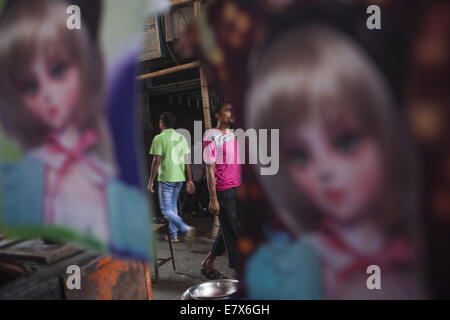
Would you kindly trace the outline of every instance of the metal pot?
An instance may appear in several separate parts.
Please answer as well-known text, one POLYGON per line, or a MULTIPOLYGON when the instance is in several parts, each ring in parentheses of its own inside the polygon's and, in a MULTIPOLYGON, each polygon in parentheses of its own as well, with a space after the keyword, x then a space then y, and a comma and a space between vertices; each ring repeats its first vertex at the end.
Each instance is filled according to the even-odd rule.
POLYGON ((220 279, 216 280, 212 280, 205 282, 201 283, 190 288, 183 294, 182 299, 185 300, 228 300, 233 299, 236 295, 238 288, 239 281, 234 279, 220 279))

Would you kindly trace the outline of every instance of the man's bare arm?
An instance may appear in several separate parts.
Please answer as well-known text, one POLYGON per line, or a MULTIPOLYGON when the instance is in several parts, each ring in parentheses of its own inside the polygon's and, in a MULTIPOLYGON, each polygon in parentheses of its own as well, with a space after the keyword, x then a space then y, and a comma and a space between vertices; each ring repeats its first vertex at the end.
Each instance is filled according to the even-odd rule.
POLYGON ((147 188, 149 190, 153 193, 155 192, 153 188, 153 184, 157 173, 160 165, 161 157, 160 155, 154 155, 153 157, 151 169, 150 176, 147 188))
POLYGON ((189 154, 186 154, 185 157, 185 166, 186 178, 187 182, 186 183, 186 190, 189 194, 193 194, 195 191, 195 184, 193 183, 192 172, 191 167, 189 163, 189 154))
POLYGON ((186 177, 187 181, 191 181, 193 180, 192 176, 192 172, 190 164, 188 162, 189 158, 189 154, 186 154, 185 157, 185 167, 186 177))
POLYGON ((220 207, 219 204, 216 191, 216 186, 214 170, 215 168, 215 164, 208 164, 206 170, 207 182, 210 199, 209 210, 212 214, 217 215, 219 212, 220 207))

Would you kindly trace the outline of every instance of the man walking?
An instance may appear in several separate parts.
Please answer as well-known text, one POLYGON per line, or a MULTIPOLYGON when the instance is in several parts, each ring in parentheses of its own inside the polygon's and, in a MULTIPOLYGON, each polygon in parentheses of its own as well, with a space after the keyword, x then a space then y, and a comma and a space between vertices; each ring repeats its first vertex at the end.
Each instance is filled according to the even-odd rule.
POLYGON ((150 176, 148 185, 148 189, 153 193, 155 192, 153 185, 156 174, 158 171, 158 191, 160 206, 163 216, 169 221, 170 241, 175 242, 179 242, 178 235, 178 231, 184 234, 188 246, 190 247, 195 236, 195 228, 186 224, 178 214, 177 206, 177 202, 179 194, 184 182, 186 181, 186 191, 192 194, 195 190, 188 158, 190 151, 185 138, 174 130, 175 118, 170 112, 161 113, 159 125, 162 132, 154 138, 151 148, 150 153, 153 157, 150 176))
POLYGON ((211 130, 206 136, 204 142, 204 159, 207 166, 206 171, 208 188, 210 197, 209 210, 213 215, 218 215, 220 223, 220 230, 210 251, 202 263, 202 273, 209 279, 217 279, 224 278, 223 274, 214 268, 214 262, 217 256, 221 256, 226 250, 228 254, 229 268, 236 268, 237 250, 237 238, 238 226, 237 207, 238 203, 237 190, 241 183, 241 168, 238 160, 239 156, 237 139, 230 130, 230 126, 235 122, 232 116, 232 106, 228 103, 223 103, 216 106, 214 114, 218 121, 217 127, 211 130))

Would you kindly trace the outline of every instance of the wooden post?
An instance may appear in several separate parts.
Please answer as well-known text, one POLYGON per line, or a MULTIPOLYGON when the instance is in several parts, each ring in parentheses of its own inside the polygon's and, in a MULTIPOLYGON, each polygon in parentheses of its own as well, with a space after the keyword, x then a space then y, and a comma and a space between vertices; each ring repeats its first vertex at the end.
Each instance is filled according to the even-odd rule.
POLYGON ((209 99, 209 95, 207 83, 204 73, 204 72, 201 67, 200 70, 200 74, 201 92, 202 96, 203 112, 204 117, 205 127, 206 130, 211 129, 212 126, 211 121, 210 110, 209 99))
MULTIPOLYGON (((199 65, 200 76, 201 88, 203 111, 205 126, 205 130, 211 129, 210 105, 209 104, 209 95, 207 81, 202 67, 200 66, 199 65)), ((200 13, 201 7, 201 5, 199 0, 195 0, 194 3, 194 14, 196 18, 200 13)))
MULTIPOLYGON (((211 121, 210 111, 209 96, 207 81, 203 70, 201 66, 199 68, 200 74, 201 90, 203 106, 203 111, 205 126, 205 130, 211 129, 212 126, 211 121)), ((211 237, 214 238, 216 237, 219 230, 220 223, 219 222, 218 216, 215 215, 211 232, 211 237)), ((201 5, 199 0, 194 0, 194 14, 196 18, 199 15, 201 10, 201 5)))

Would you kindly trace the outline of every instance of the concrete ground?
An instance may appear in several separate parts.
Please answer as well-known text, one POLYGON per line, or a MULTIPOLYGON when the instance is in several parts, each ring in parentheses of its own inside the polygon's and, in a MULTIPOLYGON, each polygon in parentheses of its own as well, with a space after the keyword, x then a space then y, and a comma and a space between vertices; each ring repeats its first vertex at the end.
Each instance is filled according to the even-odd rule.
MULTIPOLYGON (((180 236, 181 243, 173 243, 173 249, 177 272, 173 272, 172 263, 169 262, 159 268, 159 277, 157 285, 154 282, 155 272, 154 265, 151 266, 152 284, 152 292, 154 300, 180 300, 183 293, 189 288, 197 284, 208 280, 201 273, 201 263, 211 248, 214 240, 209 237, 213 223, 213 216, 207 212, 198 216, 194 216, 190 214, 183 214, 183 220, 188 224, 197 228, 197 235, 196 240, 190 251, 180 236)), ((157 241, 157 256, 160 258, 170 257, 170 253, 168 241, 164 239, 165 232, 160 232, 156 235, 157 241)), ((217 258, 215 264, 215 268, 230 278, 235 278, 235 271, 228 268, 228 260, 226 253, 222 256, 217 258)))

